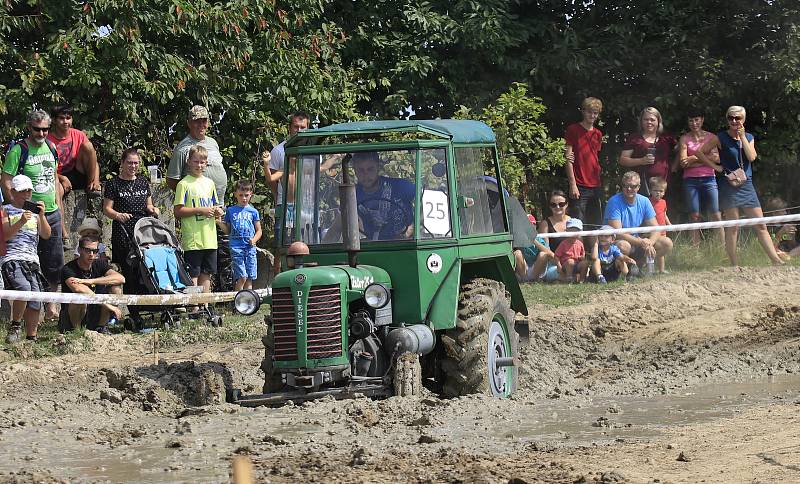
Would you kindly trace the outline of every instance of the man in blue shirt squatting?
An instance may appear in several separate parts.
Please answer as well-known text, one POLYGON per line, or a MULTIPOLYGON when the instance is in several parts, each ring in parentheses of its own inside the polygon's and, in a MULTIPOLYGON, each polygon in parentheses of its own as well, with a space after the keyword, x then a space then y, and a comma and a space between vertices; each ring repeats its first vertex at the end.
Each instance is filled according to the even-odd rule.
POLYGON ((414 226, 414 216, 413 205, 416 191, 415 184, 407 180, 380 175, 381 163, 378 151, 354 153, 352 159, 353 167, 357 178, 356 195, 360 225, 361 230, 368 240, 386 240, 410 238, 413 234, 414 226))
MULTIPOLYGON (((638 194, 640 186, 640 177, 638 173, 629 170, 622 176, 622 192, 611 197, 607 204, 604 217, 604 223, 616 229, 652 226, 657 226, 655 211, 649 199, 638 194)), ((672 251, 673 245, 671 240, 656 231, 640 237, 639 234, 617 234, 616 244, 624 254, 636 260, 639 267, 643 267, 647 257, 665 256, 672 251)))

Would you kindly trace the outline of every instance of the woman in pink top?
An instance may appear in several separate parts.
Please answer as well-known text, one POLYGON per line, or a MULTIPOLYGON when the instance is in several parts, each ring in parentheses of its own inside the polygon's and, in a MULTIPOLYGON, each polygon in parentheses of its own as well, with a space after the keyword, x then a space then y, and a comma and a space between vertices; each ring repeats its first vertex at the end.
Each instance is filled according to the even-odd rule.
MULTIPOLYGON (((700 160, 695 154, 712 134, 703 129, 704 116, 700 111, 690 111, 687 116, 689 131, 679 139, 678 152, 672 167, 673 172, 683 169, 683 188, 687 207, 690 213, 690 219, 694 222, 699 222, 701 218, 701 206, 706 208, 709 219, 716 221, 721 220, 718 198, 718 188, 715 176, 716 172, 721 170, 719 163, 719 154, 715 148, 708 156, 709 164, 700 160)), ((696 230, 692 232, 692 241, 695 246, 700 244, 700 232, 696 230)), ((720 241, 724 242, 723 229, 715 229, 720 241)))

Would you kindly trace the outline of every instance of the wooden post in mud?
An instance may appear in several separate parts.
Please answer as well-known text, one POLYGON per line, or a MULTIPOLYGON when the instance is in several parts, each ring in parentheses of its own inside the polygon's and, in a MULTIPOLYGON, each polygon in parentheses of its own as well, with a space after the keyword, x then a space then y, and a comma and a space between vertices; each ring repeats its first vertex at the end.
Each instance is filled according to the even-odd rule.
POLYGON ((158 354, 158 332, 154 330, 153 335, 153 342, 152 340, 153 348, 153 353, 154 365, 158 365, 159 361, 158 354))
POLYGON ((245 456, 235 456, 232 463, 233 473, 233 482, 236 484, 254 484, 253 471, 253 465, 249 458, 245 456))

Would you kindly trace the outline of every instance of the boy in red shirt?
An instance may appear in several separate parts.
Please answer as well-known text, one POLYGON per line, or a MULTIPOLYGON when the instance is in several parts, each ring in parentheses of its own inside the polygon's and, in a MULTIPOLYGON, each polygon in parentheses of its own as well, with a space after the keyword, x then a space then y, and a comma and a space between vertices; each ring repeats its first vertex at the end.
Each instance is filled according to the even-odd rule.
MULTIPOLYGON (((650 200, 654 208, 658 225, 672 225, 667 215, 667 205, 666 201, 663 197, 666 191, 668 185, 666 180, 659 176, 649 178, 649 183, 651 195, 650 200)), ((664 274, 668 273, 665 269, 665 256, 656 256, 655 262, 658 273, 664 274)), ((662 231, 661 235, 666 238, 666 231, 662 231)))
MULTIPOLYGON (((581 238, 577 236, 566 238, 558 245, 555 255, 560 276, 559 279, 562 282, 572 282, 574 278, 578 283, 582 283, 586 278, 589 264, 585 259, 585 249, 581 238)), ((576 218, 571 218, 566 223, 566 230, 571 231, 578 232, 583 230, 583 225, 581 220, 576 218)))

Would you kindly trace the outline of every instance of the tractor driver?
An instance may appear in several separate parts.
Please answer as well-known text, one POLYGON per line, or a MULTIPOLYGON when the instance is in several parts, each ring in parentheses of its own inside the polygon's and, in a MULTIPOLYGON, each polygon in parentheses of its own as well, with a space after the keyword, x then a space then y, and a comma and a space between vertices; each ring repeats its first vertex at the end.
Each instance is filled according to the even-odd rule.
POLYGON ((408 180, 383 176, 379 174, 381 169, 381 162, 378 151, 354 153, 352 159, 353 167, 357 178, 356 195, 360 228, 368 240, 385 240, 409 238, 413 235, 414 222, 413 207, 416 190, 415 184, 408 180))

